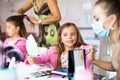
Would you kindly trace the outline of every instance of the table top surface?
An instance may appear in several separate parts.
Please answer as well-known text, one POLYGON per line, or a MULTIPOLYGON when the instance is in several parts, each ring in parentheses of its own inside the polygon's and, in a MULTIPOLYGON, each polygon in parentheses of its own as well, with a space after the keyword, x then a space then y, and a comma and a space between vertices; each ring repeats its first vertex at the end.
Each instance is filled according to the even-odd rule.
MULTIPOLYGON (((36 76, 31 75, 31 72, 29 68, 29 65, 27 65, 22 62, 20 62, 20 63, 16 65, 17 70, 17 74, 18 80, 68 80, 68 78, 66 77, 62 78, 64 77, 58 76, 57 77, 55 76, 56 77, 52 76, 51 78, 51 75, 40 76, 34 77, 36 76)), ((39 75, 38 73, 37 75, 39 75)))

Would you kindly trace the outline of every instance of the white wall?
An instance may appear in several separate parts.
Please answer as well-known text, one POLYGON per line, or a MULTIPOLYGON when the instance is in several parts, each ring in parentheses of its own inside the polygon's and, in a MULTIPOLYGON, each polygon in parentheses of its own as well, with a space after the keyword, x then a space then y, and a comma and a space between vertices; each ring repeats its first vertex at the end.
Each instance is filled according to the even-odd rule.
MULTIPOLYGON (((17 9, 19 9, 22 5, 25 4, 25 0, 9 0, 8 2, 5 2, 5 0, 0 0, 0 5, 2 6, 0 7, 0 24, 2 26, 2 32, 5 32, 5 21, 6 21, 6 19, 8 16, 14 15, 17 9)), ((26 23, 27 25, 26 26, 27 27, 27 31, 29 31, 29 32, 35 32, 34 28, 32 28, 30 27, 28 28, 28 26, 30 26, 29 23, 26 23)), ((29 15, 37 16, 33 12, 32 9, 25 13, 29 15)), ((7 1, 7 0, 6 0, 7 1)))
MULTIPOLYGON (((66 22, 73 22, 80 28, 84 28, 91 27, 92 19, 91 20, 92 15, 91 17, 92 9, 91 11, 92 7, 92 6, 95 1, 96 0, 58 0, 58 6, 59 6, 62 17, 62 20, 59 22, 62 24, 66 22)), ((12 15, 15 14, 16 10, 20 8, 27 0, 8 0, 11 2, 5 2, 5 0, 0 0, 0 24, 2 27, 2 32, 5 32, 5 21, 7 17, 12 15)), ((94 34, 92 30, 81 30, 81 33, 83 37, 92 37, 93 39, 94 35, 94 34)), ((35 29, 27 26, 30 26, 28 22, 26 22, 27 30, 27 31, 32 32, 37 32, 37 29, 35 29)), ((30 10, 25 14, 30 15, 37 17, 36 16, 34 13, 33 9, 30 10)))

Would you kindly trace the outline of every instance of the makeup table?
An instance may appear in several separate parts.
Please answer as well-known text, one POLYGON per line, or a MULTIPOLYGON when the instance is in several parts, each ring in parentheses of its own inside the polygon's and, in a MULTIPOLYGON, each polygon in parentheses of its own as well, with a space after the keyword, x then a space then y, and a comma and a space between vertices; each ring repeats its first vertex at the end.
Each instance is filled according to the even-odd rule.
POLYGON ((17 70, 17 76, 18 80, 68 80, 68 78, 56 77, 51 77, 51 75, 41 76, 39 77, 31 76, 29 71, 28 68, 30 66, 23 64, 25 63, 20 62, 22 63, 17 64, 16 68, 17 70))

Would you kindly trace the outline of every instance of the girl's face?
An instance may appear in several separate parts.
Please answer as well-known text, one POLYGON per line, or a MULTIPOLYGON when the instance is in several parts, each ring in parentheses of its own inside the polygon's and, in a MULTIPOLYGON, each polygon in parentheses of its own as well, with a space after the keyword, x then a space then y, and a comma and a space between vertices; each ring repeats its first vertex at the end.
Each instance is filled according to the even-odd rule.
POLYGON ((18 34, 18 28, 20 27, 16 27, 13 23, 9 22, 6 22, 6 29, 8 36, 12 37, 18 34))
POLYGON ((75 44, 77 40, 77 32, 74 27, 75 26, 72 26, 64 28, 61 34, 61 41, 64 45, 66 47, 74 47, 75 44))

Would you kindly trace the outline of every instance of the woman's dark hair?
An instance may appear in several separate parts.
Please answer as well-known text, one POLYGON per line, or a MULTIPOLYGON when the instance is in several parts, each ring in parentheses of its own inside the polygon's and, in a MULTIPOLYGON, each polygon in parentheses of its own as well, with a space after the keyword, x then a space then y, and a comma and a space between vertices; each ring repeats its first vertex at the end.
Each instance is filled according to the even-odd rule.
POLYGON ((119 33, 118 36, 119 34, 119 41, 120 39, 120 0, 99 0, 94 4, 96 5, 100 5, 103 10, 105 11, 105 15, 108 16, 113 15, 111 14, 115 14, 117 18, 117 21, 119 33))
POLYGON ((25 17, 27 20, 27 15, 14 15, 9 17, 5 20, 8 22, 10 22, 17 27, 21 28, 20 29, 19 31, 20 37, 25 37, 26 38, 27 37, 27 33, 24 22, 23 21, 25 17))
POLYGON ((120 0, 98 0, 95 4, 95 5, 99 5, 100 4, 104 11, 105 9, 106 12, 107 17, 108 16, 112 14, 116 14, 118 18, 119 16, 120 18, 120 0))

